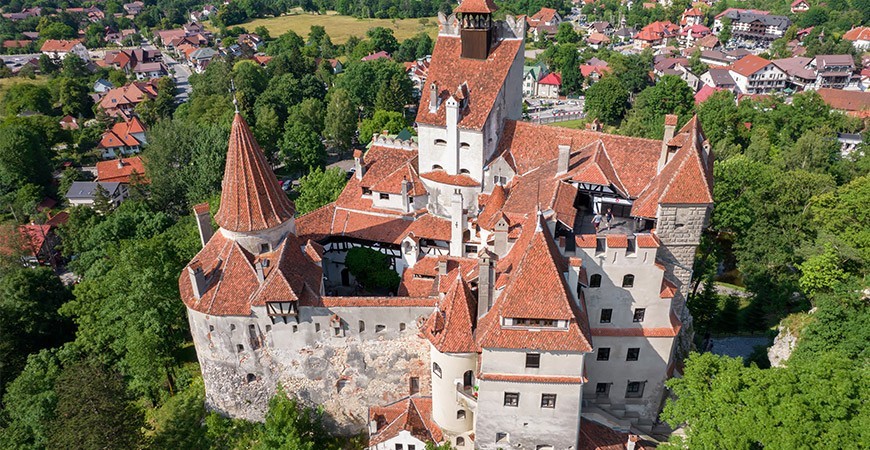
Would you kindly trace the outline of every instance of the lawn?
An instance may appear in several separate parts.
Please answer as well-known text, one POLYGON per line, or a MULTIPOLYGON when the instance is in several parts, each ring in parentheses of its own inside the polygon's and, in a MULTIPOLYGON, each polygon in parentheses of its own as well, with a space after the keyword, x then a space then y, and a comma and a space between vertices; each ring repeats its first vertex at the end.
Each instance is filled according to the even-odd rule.
POLYGON ((15 84, 21 83, 42 84, 46 83, 48 81, 48 77, 40 75, 32 79, 27 78, 23 77, 18 77, 0 78, 0 93, 8 86, 15 84))
POLYGON ((264 26, 269 30, 271 37, 277 37, 291 30, 306 38, 312 25, 319 25, 323 26, 334 44, 344 43, 351 36, 364 37, 367 30, 374 27, 384 27, 392 29, 396 37, 400 42, 421 32, 426 32, 434 39, 438 31, 437 18, 393 19, 359 19, 349 16, 343 16, 331 10, 326 14, 294 13, 278 17, 259 19, 240 24, 251 32, 259 26, 264 26))
POLYGON ((585 129, 585 126, 588 121, 585 119, 578 119, 574 120, 571 120, 551 123, 547 125, 565 128, 576 129, 585 129))

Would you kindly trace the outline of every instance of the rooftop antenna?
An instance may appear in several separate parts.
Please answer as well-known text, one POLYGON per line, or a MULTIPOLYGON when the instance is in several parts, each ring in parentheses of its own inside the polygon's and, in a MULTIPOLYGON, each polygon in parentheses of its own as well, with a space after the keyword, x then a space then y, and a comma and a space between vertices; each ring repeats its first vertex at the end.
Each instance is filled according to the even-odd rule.
POLYGON ((236 94, 236 89, 234 84, 234 80, 231 79, 231 83, 230 92, 232 93, 233 99, 232 101, 234 106, 235 112, 235 114, 239 114, 238 102, 236 94))

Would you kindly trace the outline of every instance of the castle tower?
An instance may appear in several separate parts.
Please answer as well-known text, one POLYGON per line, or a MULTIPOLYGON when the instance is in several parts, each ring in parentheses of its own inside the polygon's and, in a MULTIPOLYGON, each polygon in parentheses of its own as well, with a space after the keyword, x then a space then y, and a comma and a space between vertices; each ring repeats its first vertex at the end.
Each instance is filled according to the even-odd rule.
POLYGON ((272 251, 288 233, 295 233, 295 225, 294 221, 295 207, 281 188, 279 183, 244 118, 236 111, 232 126, 222 187, 220 207, 215 218, 225 236, 234 240, 251 253, 257 254, 272 251))
POLYGON ((461 57, 466 58, 481 59, 485 60, 489 56, 494 40, 492 15, 498 8, 492 0, 464 0, 454 11, 457 15, 461 24, 460 34, 462 43, 461 50, 461 57))

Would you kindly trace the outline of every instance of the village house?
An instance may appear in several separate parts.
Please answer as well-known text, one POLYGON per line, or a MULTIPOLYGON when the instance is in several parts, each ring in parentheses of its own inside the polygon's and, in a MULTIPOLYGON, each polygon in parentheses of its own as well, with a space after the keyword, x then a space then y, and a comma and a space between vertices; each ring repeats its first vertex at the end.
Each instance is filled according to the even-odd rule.
POLYGON ((806 11, 810 9, 810 3, 806 0, 794 0, 790 6, 790 10, 793 14, 797 14, 806 11))
POLYGON ((33 7, 29 8, 23 8, 20 12, 10 13, 6 13, 2 14, 2 17, 13 22, 25 20, 31 17, 37 17, 41 16, 42 8, 38 7, 33 7))
MULTIPOLYGON (((416 98, 422 93, 422 89, 425 84, 428 74, 429 66, 431 62, 431 55, 413 61, 405 63, 405 71, 412 83, 416 98)), ((341 68, 340 62, 338 60, 329 60, 334 74, 336 69, 337 68, 341 68)))
POLYGON ((786 89, 790 89, 794 92, 802 91, 806 89, 812 89, 817 77, 815 71, 808 67, 812 59, 807 57, 796 56, 794 57, 771 60, 775 65, 787 75, 786 89))
POLYGON ((126 119, 133 117, 135 108, 139 104, 144 100, 156 98, 158 79, 152 79, 147 81, 139 81, 133 82, 121 87, 111 89, 105 93, 99 101, 98 105, 109 117, 120 117, 126 119))
POLYGON ((269 398, 280 385, 335 418, 334 431, 349 434, 367 431, 370 449, 421 449, 427 441, 447 442, 456 449, 636 449, 644 446, 628 429, 652 430, 667 393, 663 382, 679 372, 681 356, 691 347, 690 316, 686 303, 696 251, 712 210, 713 155, 696 116, 679 128, 677 116, 666 116, 660 141, 521 122, 525 22, 510 16, 495 22, 491 0, 466 0, 448 17, 443 17, 416 116, 418 140, 376 135, 369 150, 354 152, 355 171, 336 201, 299 217, 239 111, 234 114, 215 231, 208 203, 193 208, 203 248, 180 273, 178 284, 203 377, 207 407, 228 416, 263 420, 269 398), (362 287, 348 268, 347 257, 361 247, 386 255, 401 281, 389 295, 362 287), (611 211, 615 219, 598 230, 591 224, 593 215, 611 211))
POLYGON ((846 91, 838 89, 820 88, 817 92, 831 109, 839 111, 850 116, 865 119, 870 118, 870 92, 852 91, 846 91))
POLYGON ((764 94, 780 92, 785 88, 788 78, 784 71, 770 61, 755 55, 747 55, 731 65, 728 70, 731 77, 734 81, 737 89, 737 93, 744 94, 764 94))
POLYGON ((546 75, 539 80, 537 84, 536 96, 540 98, 547 98, 554 99, 559 98, 562 83, 560 74, 554 72, 546 75))
POLYGON ((52 59, 58 61, 65 59, 68 54, 73 54, 85 61, 89 61, 89 54, 87 49, 83 44, 81 40, 56 40, 50 39, 45 41, 39 51, 52 59))
POLYGON ((668 21, 656 21, 642 28, 634 37, 634 47, 640 49, 661 46, 666 44, 668 39, 675 38, 678 36, 679 30, 678 26, 668 21))
POLYGON ((704 25, 705 17, 705 13, 701 9, 693 7, 686 10, 681 16, 680 25, 683 27, 690 27, 696 25, 704 25))
POLYGON ((732 41, 739 45, 750 45, 766 47, 771 41, 781 38, 792 23, 787 16, 772 15, 765 11, 743 10, 734 8, 730 8, 716 16, 714 24, 714 31, 717 35, 723 27, 722 19, 726 17, 731 19, 732 41))
POLYGON ((807 67, 815 73, 815 81, 814 86, 816 89, 823 88, 844 89, 852 84, 852 77, 855 70, 855 64, 852 56, 847 54, 842 55, 817 55, 809 62, 807 67))
POLYGON ((559 24, 563 21, 557 10, 550 8, 543 7, 535 14, 527 18, 529 31, 534 40, 539 40, 542 36, 546 37, 550 37, 555 35, 558 29, 559 24))
POLYGON ((138 176, 140 181, 145 182, 145 167, 141 157, 135 156, 128 158, 120 158, 112 160, 96 162, 97 176, 96 181, 101 182, 115 182, 127 184, 131 184, 131 178, 138 176))
POLYGON ((112 159, 123 155, 137 154, 146 143, 145 127, 138 117, 134 115, 128 119, 114 124, 111 128, 104 132, 98 145, 97 148, 102 150, 102 159, 112 159))
POLYGON ((859 51, 867 51, 870 47, 870 27, 863 26, 865 27, 857 27, 853 28, 844 34, 842 38, 845 40, 850 41, 855 49, 859 51))
POLYGON ((127 14, 134 17, 141 13, 142 9, 144 9, 144 2, 137 0, 132 2, 123 4, 122 7, 127 14))
POLYGON ((73 182, 66 194, 65 197, 71 206, 88 206, 93 208, 99 195, 100 189, 102 189, 109 203, 112 207, 116 207, 128 197, 128 190, 127 185, 117 182, 78 182, 73 182))

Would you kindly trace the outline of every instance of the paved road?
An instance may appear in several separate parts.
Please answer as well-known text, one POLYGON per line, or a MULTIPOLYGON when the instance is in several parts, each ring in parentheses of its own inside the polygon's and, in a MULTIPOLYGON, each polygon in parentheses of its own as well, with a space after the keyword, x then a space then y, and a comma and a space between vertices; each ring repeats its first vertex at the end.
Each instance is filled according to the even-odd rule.
MULTIPOLYGON (((189 82, 189 78, 191 74, 190 68, 185 64, 176 60, 166 50, 161 50, 163 57, 163 61, 173 77, 175 81, 177 90, 176 100, 179 104, 187 101, 192 90, 189 82)), ((142 47, 147 50, 159 50, 151 41, 146 39, 143 43, 142 47)))
POLYGON ((567 117, 563 120, 571 120, 579 118, 583 116, 584 106, 584 99, 573 100, 565 101, 561 104, 556 103, 542 110, 531 112, 529 114, 530 119, 534 121, 549 122, 559 121, 559 117, 567 117))

